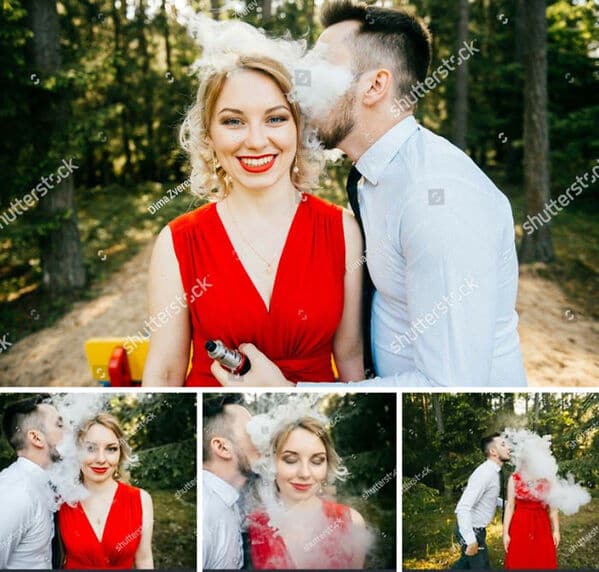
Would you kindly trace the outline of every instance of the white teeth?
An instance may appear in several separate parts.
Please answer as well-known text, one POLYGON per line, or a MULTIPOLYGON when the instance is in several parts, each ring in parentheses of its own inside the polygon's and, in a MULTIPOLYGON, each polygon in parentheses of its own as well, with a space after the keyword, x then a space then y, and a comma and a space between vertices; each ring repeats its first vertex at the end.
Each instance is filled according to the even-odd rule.
POLYGON ((265 165, 270 162, 271 162, 274 156, 272 155, 270 156, 269 156, 258 159, 241 158, 241 162, 246 165, 249 166, 253 167, 257 167, 265 165))

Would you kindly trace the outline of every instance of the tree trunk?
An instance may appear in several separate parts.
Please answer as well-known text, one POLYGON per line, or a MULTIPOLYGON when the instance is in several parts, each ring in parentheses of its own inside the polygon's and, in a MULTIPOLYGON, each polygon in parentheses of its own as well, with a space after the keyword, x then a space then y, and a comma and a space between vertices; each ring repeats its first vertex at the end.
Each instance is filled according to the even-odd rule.
POLYGON ((443 419, 442 412, 439 399, 439 395, 437 393, 433 393, 432 396, 435 418, 438 432, 442 435, 445 433, 444 421, 443 419))
POLYGON ((170 71, 172 63, 171 60, 171 54, 170 35, 168 22, 168 18, 166 10, 166 0, 162 0, 161 7, 161 11, 163 22, 163 32, 165 43, 165 48, 166 62, 167 70, 170 71))
POLYGON ((212 18, 215 20, 220 20, 220 1, 218 0, 211 0, 211 10, 212 18))
MULTIPOLYGON (((54 224, 45 231, 40 241, 40 253, 44 287, 54 293, 67 293, 85 285, 86 279, 79 233, 77 223, 73 173, 69 173, 66 178, 62 178, 39 202, 39 211, 44 220, 54 224)), ((31 28, 33 32, 32 46, 34 66, 43 77, 58 73, 61 67, 59 18, 55 1, 31 0, 27 5, 31 28)), ((68 104, 63 95, 57 102, 38 111, 44 127, 59 136, 60 129, 68 122, 68 104)), ((72 160, 73 167, 78 167, 76 160, 72 160)), ((67 163, 72 157, 65 157, 67 163)), ((49 150, 43 149, 44 155, 49 150)))
POLYGON ((272 0, 262 0, 262 23, 265 24, 267 23, 271 20, 272 16, 272 0))
POLYGON ((141 60, 142 82, 144 93, 145 110, 144 111, 146 138, 146 143, 143 150, 144 156, 141 175, 143 180, 156 180, 156 166, 154 134, 154 103, 153 98, 154 92, 153 83, 153 79, 150 75, 150 56, 147 38, 145 33, 146 19, 144 0, 139 0, 137 16, 137 27, 140 56, 141 60))
POLYGON ((530 233, 525 231, 520 249, 520 262, 542 261, 547 262, 552 260, 554 256, 550 230, 550 212, 543 212, 550 200, 549 161, 549 142, 547 108, 547 35, 546 4, 545 0, 529 0, 527 4, 526 17, 527 46, 525 59, 526 65, 524 102, 524 156, 526 207, 527 215, 532 217, 526 221, 534 231, 530 233))
MULTIPOLYGON (((453 141, 455 145, 465 150, 467 145, 468 111, 468 62, 466 59, 456 70, 456 80, 454 110, 453 141)), ((469 9, 469 0, 460 0, 459 7, 459 15, 457 39, 457 50, 461 49, 468 39, 469 9)))

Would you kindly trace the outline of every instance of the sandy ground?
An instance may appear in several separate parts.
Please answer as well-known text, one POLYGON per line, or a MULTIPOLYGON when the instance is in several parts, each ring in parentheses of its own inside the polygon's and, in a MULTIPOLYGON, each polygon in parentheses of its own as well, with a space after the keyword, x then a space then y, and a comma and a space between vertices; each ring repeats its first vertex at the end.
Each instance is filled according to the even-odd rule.
MULTIPOLYGON (((83 351, 84 340, 93 337, 133 335, 141 328, 147 312, 147 272, 151 251, 150 243, 110 279, 96 300, 79 303, 54 326, 33 334, 13 345, 0 359, 0 386, 94 386, 92 376, 83 351)), ((568 303, 558 286, 523 270, 520 280, 518 306, 522 347, 529 385, 546 387, 599 386, 599 323, 584 317, 568 303)))

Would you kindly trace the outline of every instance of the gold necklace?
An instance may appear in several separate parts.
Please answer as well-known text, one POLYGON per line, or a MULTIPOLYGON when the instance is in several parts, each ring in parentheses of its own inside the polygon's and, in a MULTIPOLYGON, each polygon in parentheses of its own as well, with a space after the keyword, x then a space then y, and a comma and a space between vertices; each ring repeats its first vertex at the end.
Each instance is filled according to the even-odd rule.
POLYGON ((243 240, 247 244, 257 257, 261 259, 265 265, 265 274, 271 274, 272 272, 274 263, 278 259, 282 252, 285 243, 284 241, 279 251, 270 261, 265 257, 258 251, 250 240, 246 237, 236 219, 229 204, 226 200, 225 203, 227 209, 236 229, 243 240))

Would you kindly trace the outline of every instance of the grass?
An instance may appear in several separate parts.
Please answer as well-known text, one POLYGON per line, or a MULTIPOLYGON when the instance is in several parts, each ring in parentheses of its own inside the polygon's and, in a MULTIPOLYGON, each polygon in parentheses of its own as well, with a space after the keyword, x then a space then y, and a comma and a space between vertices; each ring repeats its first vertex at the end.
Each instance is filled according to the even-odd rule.
POLYGON ((175 491, 150 490, 154 505, 154 534, 153 539, 154 565, 156 569, 172 569, 177 568, 196 569, 197 544, 196 539, 196 506, 195 489, 192 489, 178 501, 175 497, 175 491))
MULTIPOLYGON (((422 513, 410 519, 410 515, 403 514, 403 568, 408 569, 441 569, 450 568, 453 563, 458 560, 460 554, 459 547, 454 538, 455 518, 454 512, 456 500, 440 497, 434 509, 426 513, 422 513)), ((596 492, 590 504, 583 507, 577 514, 570 516, 560 515, 560 526, 561 540, 558 552, 558 568, 577 569, 599 569, 599 556, 596 550, 596 543, 599 536, 599 496, 596 492)), ((504 553, 502 538, 501 516, 498 510, 496 518, 487 529, 487 540, 492 568, 503 569, 504 553)))

